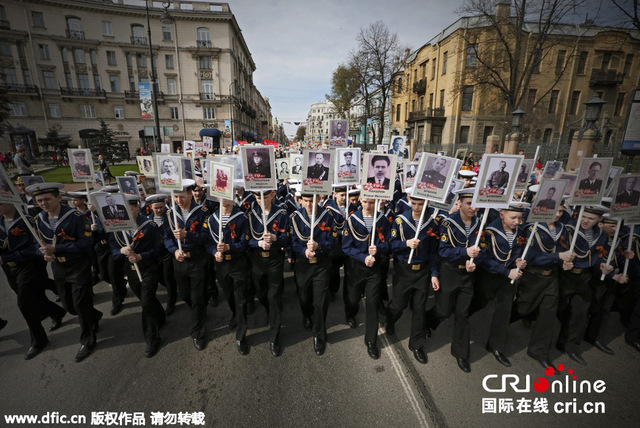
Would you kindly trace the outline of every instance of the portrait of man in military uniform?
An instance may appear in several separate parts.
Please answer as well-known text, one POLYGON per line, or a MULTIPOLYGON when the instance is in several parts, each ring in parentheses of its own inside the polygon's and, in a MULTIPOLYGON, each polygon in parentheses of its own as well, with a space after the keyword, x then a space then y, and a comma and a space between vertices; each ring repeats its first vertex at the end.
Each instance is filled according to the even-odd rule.
POLYGON ((425 166, 425 170, 421 179, 421 182, 428 184, 440 189, 444 187, 447 178, 446 173, 447 169, 445 169, 448 163, 447 160, 441 157, 431 157, 427 159, 427 165, 425 166))
POLYGON ((551 187, 547 189, 547 193, 545 199, 540 200, 537 205, 537 207, 540 207, 545 208, 549 210, 555 210, 557 203, 556 199, 554 197, 557 190, 555 187, 551 187))
POLYGON ((307 178, 318 179, 322 181, 325 181, 329 179, 329 167, 325 165, 325 155, 321 153, 311 153, 309 155, 314 157, 309 159, 309 166, 307 172, 307 178))
POLYGON ((490 189, 497 189, 497 193, 503 194, 508 185, 510 176, 509 172, 505 171, 507 165, 506 161, 502 160, 499 163, 499 168, 490 173, 489 177, 485 184, 485 188, 490 189))
POLYGON ((80 176, 91 176, 91 170, 90 166, 87 162, 87 154, 85 150, 78 149, 72 150, 73 168, 72 166, 73 175, 77 177, 80 176))
POLYGON ((97 199, 101 207, 103 215, 105 220, 129 220, 129 216, 126 209, 124 204, 118 204, 117 198, 123 201, 122 195, 116 195, 110 194, 105 196, 103 200, 105 204, 100 204, 100 198, 97 199))
POLYGON ((637 206, 639 202, 640 198, 640 191, 636 190, 637 177, 633 176, 628 178, 621 178, 620 183, 618 188, 618 192, 615 199, 615 204, 623 204, 631 206, 637 206))
POLYGON ((351 151, 345 151, 342 155, 342 159, 343 159, 340 166, 340 172, 348 172, 354 174, 357 172, 357 164, 353 164, 353 152, 351 151))
POLYGON ((262 176, 262 178, 271 178, 271 171, 270 167, 268 163, 269 159, 268 153, 268 149, 247 149, 247 165, 248 169, 247 174, 256 174, 262 176))

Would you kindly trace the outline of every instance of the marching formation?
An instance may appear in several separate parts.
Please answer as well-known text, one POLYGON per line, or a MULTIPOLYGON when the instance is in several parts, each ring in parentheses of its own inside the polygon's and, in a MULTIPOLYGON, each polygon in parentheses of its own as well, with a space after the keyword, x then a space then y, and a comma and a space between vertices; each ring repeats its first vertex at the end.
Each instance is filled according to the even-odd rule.
MULTIPOLYGON (((25 189, 32 207, 27 215, 19 204, 0 203, 0 262, 31 334, 31 345, 24 358, 32 359, 49 344, 42 320, 51 317, 50 332, 60 327, 67 312, 79 318, 81 345, 74 360, 81 361, 94 351, 102 313, 94 308, 92 287, 100 279, 112 284, 112 316, 120 313, 128 285, 141 302, 145 357, 152 357, 160 350, 162 328, 180 296, 189 309, 190 336, 197 351, 206 348, 207 309, 218 301, 218 285, 232 313, 228 328, 234 329, 238 353, 246 355, 251 345, 247 338, 247 322, 256 298, 268 313, 270 351, 275 358, 283 353, 282 306, 285 268, 293 270, 303 329, 310 331, 315 354, 323 355, 327 342, 327 311, 342 286, 345 322, 350 328, 357 328, 361 301, 364 297, 364 344, 370 358, 379 359, 378 328, 382 323, 387 335, 394 335, 396 322, 409 310, 409 347, 418 363, 427 364, 427 342, 446 318, 455 318, 450 350, 462 372, 469 372, 471 316, 492 302, 486 348, 501 365, 512 365, 505 353, 510 323, 520 320, 531 327, 527 354, 545 367, 552 366, 551 351, 555 346, 581 365, 585 340, 604 353, 614 354, 606 344, 605 327, 614 306, 620 313, 627 343, 640 352, 640 230, 615 218, 605 197, 600 203, 571 206, 563 200, 563 191, 542 183, 520 192, 509 191, 508 158, 495 161, 496 170, 470 180, 476 173, 464 171, 447 172, 446 162, 437 159, 406 175, 386 171, 392 163, 382 154, 371 158, 370 179, 363 177, 362 186, 337 186, 329 193, 308 193, 285 178, 278 181, 276 188, 250 192, 236 184, 231 198, 209 198, 205 179, 196 171, 195 180, 182 177, 179 189, 147 196, 125 193, 115 185, 99 189, 105 204, 96 205, 90 192, 72 192, 65 197, 60 183, 36 183, 25 189), (440 202, 450 204, 446 210, 404 184, 411 178, 419 189, 444 189, 440 202), (507 203, 496 208, 475 205, 479 193, 508 199, 507 203), (112 222, 129 216, 136 228, 107 232, 112 222), (390 199, 368 197, 366 190, 386 189, 394 194, 390 199), (159 283, 167 288, 168 300, 164 309, 156 295, 159 283), (550 212, 546 221, 527 221, 541 210, 550 212), (46 298, 47 288, 59 296, 62 307, 46 298), (128 206, 109 199, 110 191, 128 206), (459 189, 446 193, 459 180, 459 189), (537 199, 535 191, 546 192, 537 199), (49 278, 47 262, 54 278, 49 278)), ((331 182, 332 173, 318 154, 309 164, 309 179, 331 182)), ((259 170, 261 152, 253 152, 252 174, 272 177, 276 164, 259 170)), ((343 156, 350 163, 343 169, 338 161, 336 173, 352 173, 352 150, 343 156)))

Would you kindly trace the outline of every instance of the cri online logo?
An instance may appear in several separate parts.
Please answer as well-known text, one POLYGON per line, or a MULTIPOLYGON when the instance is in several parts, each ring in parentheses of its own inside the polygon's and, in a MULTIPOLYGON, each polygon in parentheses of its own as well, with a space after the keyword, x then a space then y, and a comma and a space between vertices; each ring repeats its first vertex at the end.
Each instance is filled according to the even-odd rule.
POLYGON ((563 364, 557 364, 557 370, 550 366, 544 369, 546 377, 539 377, 532 382, 530 380, 530 375, 526 375, 522 386, 519 375, 513 374, 504 374, 500 376, 496 374, 490 374, 484 377, 482 385, 486 392, 506 392, 509 385, 513 391, 520 393, 527 393, 531 391, 531 384, 537 393, 544 393, 551 389, 550 393, 603 393, 606 389, 606 383, 602 380, 597 380, 593 382, 586 380, 578 382, 577 377, 574 373, 573 369, 568 369, 563 380, 554 380, 550 382, 547 378, 556 374, 561 375, 565 368, 563 364), (501 381, 496 382, 499 378, 501 381))

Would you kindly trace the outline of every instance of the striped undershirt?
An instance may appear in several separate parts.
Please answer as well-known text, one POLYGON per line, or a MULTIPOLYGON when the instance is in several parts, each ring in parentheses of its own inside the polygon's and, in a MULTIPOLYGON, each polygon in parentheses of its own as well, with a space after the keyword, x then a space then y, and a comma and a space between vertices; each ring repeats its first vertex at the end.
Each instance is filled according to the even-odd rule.
POLYGON ((371 230, 373 223, 373 216, 364 216, 363 214, 363 219, 365 223, 367 230, 371 230))
POLYGON ((466 237, 469 237, 471 229, 471 226, 469 225, 465 225, 465 233, 466 237))
POLYGON ((52 230, 55 230, 57 225, 58 220, 57 216, 56 218, 49 217, 49 223, 51 227, 52 230))
POLYGON ((549 229, 550 235, 554 241, 556 240, 557 236, 557 229, 554 227, 550 227, 549 229))
POLYGON ((513 232, 509 232, 505 231, 505 232, 510 249, 512 248, 514 239, 515 237, 515 233, 513 232))
POLYGON ((162 217, 153 217, 153 221, 159 226, 162 226, 164 218, 162 217))
POLYGON ((222 217, 222 225, 223 229, 227 225, 230 215, 226 214, 227 215, 223 214, 222 217))
POLYGON ((592 229, 591 229, 583 231, 586 238, 587 242, 590 248, 592 246, 594 238, 594 233, 592 229))

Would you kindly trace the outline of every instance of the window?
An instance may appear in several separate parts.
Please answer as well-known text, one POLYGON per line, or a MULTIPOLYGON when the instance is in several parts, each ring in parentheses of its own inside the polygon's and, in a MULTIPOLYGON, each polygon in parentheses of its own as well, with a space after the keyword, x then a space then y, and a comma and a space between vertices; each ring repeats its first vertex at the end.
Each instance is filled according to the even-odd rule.
POLYGON ((162 131, 163 135, 168 136, 173 136, 173 127, 162 127, 162 131))
POLYGON ((408 102, 405 102, 404 111, 405 109, 405 121, 408 117, 408 102))
POLYGON ((420 111, 423 111, 424 109, 424 96, 420 97, 420 111))
POLYGON ((461 126, 460 130, 459 139, 459 143, 462 144, 468 144, 469 132, 470 127, 468 126, 461 126))
POLYGON ((209 29, 205 27, 201 27, 197 29, 197 45, 200 46, 208 46, 210 41, 209 34, 209 29))
POLYGON ((443 108, 444 106, 445 91, 443 88, 440 92, 440 107, 443 108))
POLYGON ((205 107, 201 110, 203 110, 203 119, 215 119, 214 108, 212 107, 205 107))
POLYGON ((10 103, 10 115, 16 117, 22 117, 27 115, 26 112, 26 107, 24 102, 12 102, 14 103, 10 103))
POLYGON ((121 92, 121 90, 119 76, 110 76, 109 78, 110 84, 110 88, 111 92, 117 92, 115 93, 121 92))
POLYGON ((415 112, 415 102, 416 100, 415 99, 411 101, 411 111, 414 112, 415 112))
POLYGON ((17 80, 17 74, 15 68, 11 67, 12 68, 6 67, 2 69, 5 77, 5 83, 11 85, 17 85, 18 81, 17 80))
POLYGON ((165 65, 167 69, 173 69, 174 67, 174 56, 172 55, 165 55, 165 65))
POLYGON ((171 78, 167 79, 168 94, 173 95, 177 94, 177 89, 176 80, 172 78, 171 78))
POLYGON ((91 61, 92 65, 97 66, 97 55, 95 50, 91 50, 90 53, 91 61))
POLYGON ((624 68, 623 72, 625 76, 629 75, 630 73, 634 55, 632 54, 627 54, 626 57, 624 68))
POLYGON ((0 20, 7 20, 5 8, 4 6, 0 5, 0 20))
POLYGON ((144 28, 142 25, 133 25, 131 26, 132 38, 132 44, 141 45, 145 45, 147 42, 145 35, 144 28))
POLYGON ((576 115, 577 113, 580 97, 580 91, 573 91, 572 94, 570 103, 569 114, 572 115, 576 115))
MULTIPOLYGON (((540 72, 541 57, 541 53, 538 51, 536 51, 532 53, 532 73, 539 74, 540 72)), ((508 61, 504 61, 504 67, 505 71, 508 69, 509 63, 508 61)))
POLYGON ((551 92, 548 110, 549 115, 550 114, 555 114, 556 112, 556 108, 558 100, 559 92, 558 90, 554 90, 551 92))
POLYGON ((463 89, 462 97, 461 110, 464 111, 469 111, 472 109, 473 95, 474 87, 472 86, 464 86, 463 89))
POLYGON ((88 74, 84 73, 78 73, 77 76, 79 88, 84 89, 89 89, 89 79, 88 74))
POLYGON ((12 56, 11 49, 9 43, 3 40, 1 41, 0 42, 0 55, 7 56, 12 56))
POLYGON ((607 146, 611 143, 611 140, 613 132, 612 130, 608 130, 605 135, 604 141, 604 145, 607 146))
POLYGON ((43 78, 44 84, 46 89, 56 89, 56 82, 53 71, 43 71, 43 78))
POLYGON ((171 28, 170 26, 162 26, 162 29, 163 41, 172 41, 171 28))
POLYGON ((563 70, 564 66, 564 63, 566 55, 566 50, 559 50, 557 55, 556 64, 555 70, 556 74, 561 74, 563 70))
POLYGON ((447 71, 448 56, 448 52, 444 52, 443 56, 442 75, 445 75, 447 71))
POLYGON ((26 53, 24 44, 22 42, 16 41, 16 46, 19 58, 26 58, 26 53))
POLYGON ((107 64, 113 66, 117 65, 116 54, 116 52, 114 51, 106 51, 107 59, 107 64))
POLYGON ((114 117, 117 119, 124 119, 124 110, 123 106, 114 106, 114 117))
POLYGON ((436 59, 434 58, 432 62, 432 68, 431 79, 432 81, 435 77, 436 71, 436 59))
POLYGON ((475 67, 477 62, 477 44, 469 44, 467 48, 466 55, 466 67, 475 67))
POLYGON ((69 38, 78 39, 83 39, 85 38, 81 19, 73 17, 68 17, 66 21, 67 21, 67 34, 69 38))
POLYGON ((552 128, 546 128, 543 135, 543 139, 542 142, 545 143, 550 143, 553 130, 552 128))
POLYGON ((62 47, 61 50, 62 59, 64 63, 68 63, 69 61, 68 49, 66 47, 62 47))
POLYGON ((49 105, 49 109, 50 117, 53 118, 60 118, 61 116, 60 104, 56 103, 50 103, 49 105))
POLYGON ((101 86, 100 77, 98 74, 95 74, 93 75, 94 79, 94 86, 96 90, 101 90, 101 86))
POLYGON ((202 80, 201 85, 201 91, 203 94, 203 99, 214 99, 214 94, 213 81, 211 80, 202 80))
POLYGON ((614 109, 614 116, 618 116, 618 117, 622 115, 622 111, 624 106, 625 93, 620 92, 622 93, 618 93, 615 106, 614 109))
POLYGON ((431 93, 429 95, 429 108, 433 108, 434 104, 433 105, 434 99, 434 95, 435 94, 431 93))
POLYGON ((397 104, 396 109, 396 122, 398 122, 400 121, 401 109, 401 105, 399 104, 397 104))
POLYGON ((137 90, 136 85, 135 78, 132 76, 130 76, 129 79, 129 90, 132 91, 132 92, 137 90))
POLYGON ((170 107, 170 115, 171 119, 179 119, 179 112, 178 107, 170 107))
POLYGON ((33 27, 41 28, 45 28, 43 13, 42 12, 32 11, 31 14, 33 23, 33 27))
POLYGON ((402 92, 403 87, 402 82, 402 78, 399 78, 397 81, 397 92, 400 93, 402 92))
POLYGON ((493 126, 485 126, 484 129, 483 134, 483 138, 482 143, 486 143, 487 140, 490 135, 493 135, 493 126))
POLYGON ((50 55, 49 48, 47 44, 38 44, 38 48, 40 57, 40 59, 47 60, 51 59, 50 58, 50 55))
POLYGON ((528 93, 527 102, 527 106, 530 108, 532 108, 535 104, 537 93, 537 89, 529 89, 528 93))
POLYGON ((420 65, 421 72, 420 70, 420 73, 421 79, 425 79, 426 77, 426 69, 428 61, 425 62, 420 65))
POLYGON ((23 76, 25 84, 29 85, 33 85, 30 73, 30 71, 26 69, 23 69, 23 76))
POLYGON ((142 68, 146 68, 147 65, 146 60, 146 55, 144 54, 140 54, 140 53, 136 55, 137 67, 142 68))
POLYGON ((604 99, 604 91, 596 91, 595 94, 595 96, 601 99, 604 99))
POLYGON ((588 52, 584 51, 581 51, 579 55, 577 69, 577 74, 580 75, 584 75, 585 73, 587 60, 588 58, 588 52))
POLYGON ((106 36, 113 36, 112 23, 109 21, 102 21, 103 35, 106 36))
POLYGON ((128 53, 126 55, 125 53, 127 66, 128 67, 130 68, 133 67, 133 55, 128 53))
POLYGON ((608 69, 610 61, 611 61, 611 56, 612 56, 610 52, 605 52, 603 55, 601 65, 601 70, 605 70, 608 69))
POLYGON ((81 117, 86 118, 95 118, 96 116, 95 107, 92 105, 81 105, 81 117))
POLYGON ((85 51, 82 49, 75 49, 74 52, 74 59, 76 64, 84 64, 86 60, 85 55, 85 51))
POLYGON ((67 72, 65 75, 66 84, 68 88, 72 88, 74 86, 71 73, 67 72))

